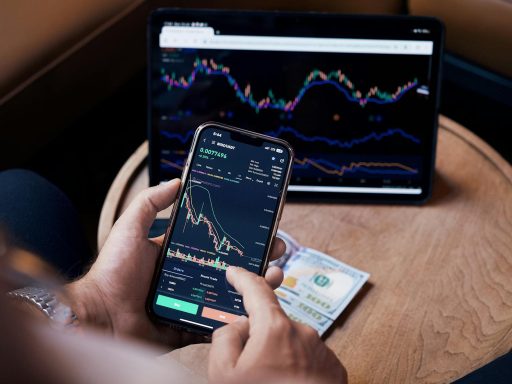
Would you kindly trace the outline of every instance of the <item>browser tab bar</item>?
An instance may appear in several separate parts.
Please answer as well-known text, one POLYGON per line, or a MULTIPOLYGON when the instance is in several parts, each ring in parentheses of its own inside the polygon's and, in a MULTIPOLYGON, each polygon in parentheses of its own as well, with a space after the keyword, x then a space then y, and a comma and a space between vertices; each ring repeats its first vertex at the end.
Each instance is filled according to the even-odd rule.
POLYGON ((405 40, 362 39, 328 38, 304 37, 260 36, 230 35, 215 35, 213 28, 209 27, 185 27, 163 26, 160 36, 160 48, 167 48, 225 49, 239 50, 272 51, 317 52, 349 53, 388 54, 432 55, 433 51, 433 41, 405 40))

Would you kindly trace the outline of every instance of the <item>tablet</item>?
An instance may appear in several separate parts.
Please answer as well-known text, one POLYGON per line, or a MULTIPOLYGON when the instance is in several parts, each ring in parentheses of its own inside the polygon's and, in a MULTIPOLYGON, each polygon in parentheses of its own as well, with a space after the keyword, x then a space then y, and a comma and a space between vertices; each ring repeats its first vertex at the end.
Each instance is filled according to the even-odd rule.
POLYGON ((154 12, 149 19, 148 65, 149 157, 150 183, 154 185, 180 175, 196 127, 206 121, 216 121, 279 137, 291 143, 296 154, 288 197, 299 199, 376 202, 421 203, 430 197, 434 169, 443 27, 437 19, 419 17, 373 16, 351 16, 335 14, 206 10, 161 9, 154 12))

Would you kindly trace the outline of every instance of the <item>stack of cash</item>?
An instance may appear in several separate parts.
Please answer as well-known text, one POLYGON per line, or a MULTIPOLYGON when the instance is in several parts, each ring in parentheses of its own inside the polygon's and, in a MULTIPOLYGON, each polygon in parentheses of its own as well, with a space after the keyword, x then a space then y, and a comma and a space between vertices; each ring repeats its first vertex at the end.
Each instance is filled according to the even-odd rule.
POLYGON ((369 273, 357 269, 337 260, 330 256, 310 248, 302 247, 298 242, 285 232, 279 231, 278 236, 286 242, 286 252, 284 256, 270 264, 280 266, 284 272, 284 279, 282 284, 275 292, 283 309, 291 319, 308 325, 315 329, 322 336, 347 306, 368 279, 369 273))

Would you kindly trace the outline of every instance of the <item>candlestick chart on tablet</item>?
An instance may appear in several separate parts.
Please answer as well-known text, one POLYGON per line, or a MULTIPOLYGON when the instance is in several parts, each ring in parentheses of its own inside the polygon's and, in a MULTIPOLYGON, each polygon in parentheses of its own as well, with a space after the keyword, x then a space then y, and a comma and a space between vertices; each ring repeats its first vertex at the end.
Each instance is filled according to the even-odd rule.
POLYGON ((425 144, 431 140, 432 132, 425 126, 431 123, 417 119, 428 112, 431 83, 431 52, 423 46, 406 47, 405 52, 377 53, 371 49, 360 52, 325 52, 313 48, 311 52, 288 45, 282 50, 257 46, 253 49, 249 43, 243 47, 237 46, 232 49, 216 49, 214 42, 190 48, 165 40, 165 24, 160 33, 160 46, 153 51, 152 70, 152 123, 156 128, 152 135, 158 135, 160 155, 158 164, 160 181, 179 176, 196 127, 204 121, 218 121, 282 138, 291 143, 296 152, 290 191, 301 191, 310 188, 349 192, 353 189, 370 193, 391 193, 420 194, 425 170, 425 144), (421 52, 407 52, 418 48, 421 52))

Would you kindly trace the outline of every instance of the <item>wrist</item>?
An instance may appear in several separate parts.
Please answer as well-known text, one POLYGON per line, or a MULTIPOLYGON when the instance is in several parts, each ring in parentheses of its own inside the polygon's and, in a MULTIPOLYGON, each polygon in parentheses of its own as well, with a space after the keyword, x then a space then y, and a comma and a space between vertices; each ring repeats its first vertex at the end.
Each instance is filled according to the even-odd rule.
POLYGON ((80 279, 65 286, 67 297, 69 302, 68 304, 75 314, 81 325, 97 327, 112 332, 112 322, 100 292, 96 284, 88 280, 86 275, 85 276, 80 279))

